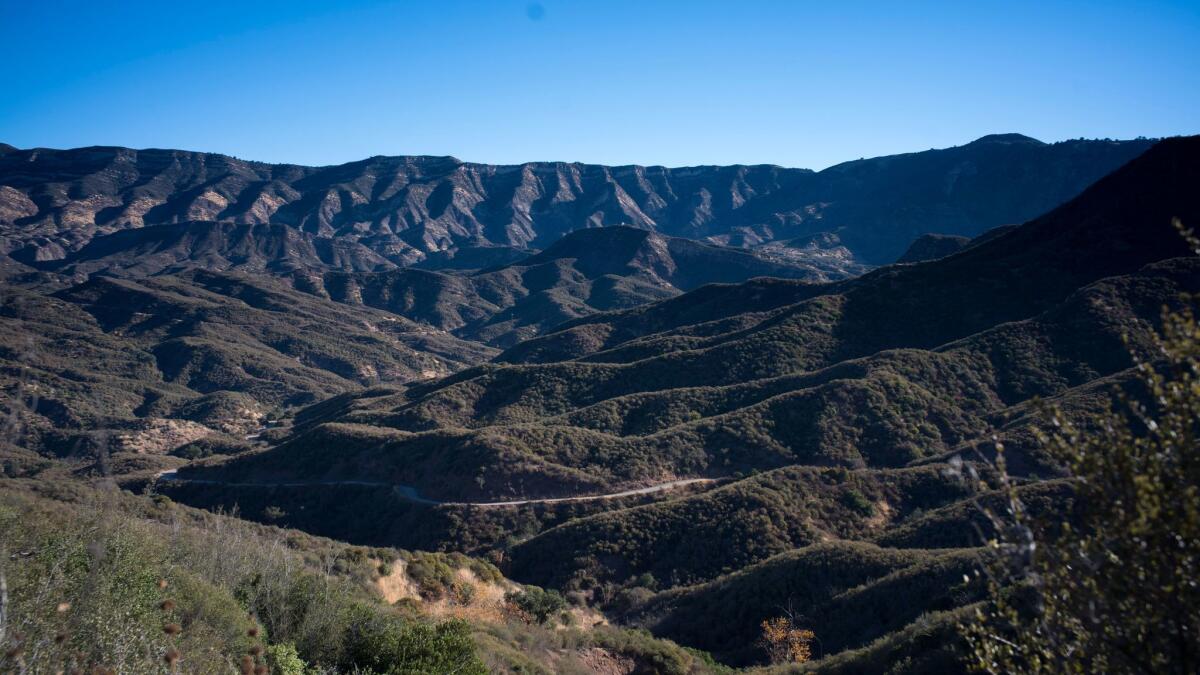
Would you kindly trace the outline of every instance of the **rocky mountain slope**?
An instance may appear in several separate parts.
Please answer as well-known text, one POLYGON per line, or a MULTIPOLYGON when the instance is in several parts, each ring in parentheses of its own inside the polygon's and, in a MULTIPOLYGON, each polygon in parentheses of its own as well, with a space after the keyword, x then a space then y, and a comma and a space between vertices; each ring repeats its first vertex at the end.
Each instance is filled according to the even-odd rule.
MULTIPOLYGON (((928 231, 973 236, 995 226, 1028 220, 1073 196, 1096 179, 1144 151, 1150 141, 1071 141, 1049 145, 1018 134, 988 136, 960 147, 848 162, 819 172, 770 166, 689 167, 681 168, 544 163, 500 166, 465 163, 451 157, 378 157, 330 167, 272 165, 206 153, 102 147, 65 150, 9 148, 0 154, 0 252, 29 264, 59 261, 87 246, 95 238, 123 230, 207 220, 245 226, 287 226, 292 234, 262 232, 262 236, 288 240, 324 259, 336 258, 347 270, 380 265, 379 257, 403 267, 451 250, 488 247, 542 248, 570 231, 592 226, 626 224, 670 235, 747 247, 822 233, 836 233, 857 259, 874 265, 894 261, 915 237, 928 231)), ((244 236, 246 229, 191 236, 244 236)), ((147 232, 148 241, 161 240, 164 234, 147 232)), ((134 247, 155 244, 121 240, 134 247)))

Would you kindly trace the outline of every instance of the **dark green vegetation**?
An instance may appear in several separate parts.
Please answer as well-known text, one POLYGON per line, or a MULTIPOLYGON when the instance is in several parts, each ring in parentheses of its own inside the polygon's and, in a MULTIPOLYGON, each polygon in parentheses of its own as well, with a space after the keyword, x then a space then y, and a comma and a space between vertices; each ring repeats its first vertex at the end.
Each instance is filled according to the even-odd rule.
MULTIPOLYGON (((310 266, 316 260, 348 271, 457 258, 443 253, 501 247, 544 247, 572 230, 595 226, 627 224, 661 233, 741 247, 836 232, 854 256, 874 265, 894 261, 915 237, 927 231, 974 236, 994 226, 1025 221, 1061 203, 1151 145, 1151 141, 1071 141, 1049 145, 1015 134, 986 137, 955 148, 848 162, 819 172, 770 166, 689 167, 679 168, 542 163, 505 166, 470 164, 448 157, 375 157, 338 166, 307 167, 249 162, 225 156, 181 151, 95 147, 70 150, 31 149, 0 152, 0 251, 28 264, 59 262, 97 238, 122 230, 195 221, 219 221, 248 227, 195 231, 178 228, 144 233, 148 240, 181 240, 178 250, 236 262, 252 251, 250 264, 310 266)), ((821 248, 786 251, 794 260, 825 256, 821 248)))
POLYGON ((710 583, 656 594, 636 608, 635 621, 646 623, 655 633, 670 636, 682 643, 698 646, 737 663, 759 657, 755 645, 760 622, 769 617, 791 614, 802 616, 805 623, 819 628, 824 653, 838 653, 901 629, 926 613, 952 609, 979 598, 981 590, 963 579, 978 567, 978 550, 919 550, 880 548, 865 543, 842 542, 816 545, 781 554, 710 583))
POLYGON ((7 645, 6 670, 23 661, 37 671, 104 666, 123 672, 143 672, 160 662, 168 649, 177 649, 187 672, 218 672, 231 667, 257 643, 292 648, 306 662, 348 670, 355 667, 380 672, 426 672, 457 667, 476 674, 486 672, 475 651, 469 627, 458 622, 432 623, 387 607, 371 594, 355 549, 267 528, 251 527, 232 519, 183 511, 169 503, 112 493, 80 490, 70 495, 41 496, 39 486, 24 484, 21 489, 6 491, 0 503, 0 521, 7 550, 16 553, 2 565, 13 594, 11 598, 7 645), (176 639, 163 631, 172 622, 182 631, 176 639))
MULTIPOLYGON (((626 619, 739 664, 763 658, 753 639, 761 620, 791 612, 815 629, 833 668, 897 659, 913 672, 952 660, 953 621, 982 591, 962 586, 962 576, 979 566, 977 498, 985 504, 999 499, 995 477, 985 472, 978 485, 955 479, 955 454, 973 461, 995 433, 1009 445, 1009 467, 1034 508, 1062 512, 1072 503, 1069 485, 1053 480, 1061 468, 1034 442, 1035 398, 1049 399, 1082 425, 1130 380, 1135 358, 1151 359, 1162 306, 1179 307, 1181 293, 1200 292, 1200 263, 1171 226, 1173 216, 1200 223, 1200 138, 1166 140, 1068 203, 1024 225, 981 237, 959 253, 929 262, 883 268, 851 280, 822 284, 773 279, 711 286, 643 307, 580 318, 508 350, 495 361, 437 381, 343 396, 299 415, 292 437, 278 445, 182 474, 217 480, 252 477, 274 480, 365 479, 406 484, 433 498, 474 501, 596 493, 694 475, 727 479, 712 490, 635 505, 599 502, 560 519, 533 505, 511 509, 512 538, 500 541, 493 509, 412 504, 402 508, 429 514, 430 529, 390 529, 402 544, 411 533, 425 546, 489 551, 512 577, 587 599, 626 619)), ((388 514, 402 498, 380 489, 358 504, 388 514)), ((232 488, 217 499, 202 496, 196 503, 227 503, 238 498, 232 488)), ((337 522, 328 521, 318 531, 337 535, 337 522)), ((204 489, 183 484, 180 496, 204 489)))

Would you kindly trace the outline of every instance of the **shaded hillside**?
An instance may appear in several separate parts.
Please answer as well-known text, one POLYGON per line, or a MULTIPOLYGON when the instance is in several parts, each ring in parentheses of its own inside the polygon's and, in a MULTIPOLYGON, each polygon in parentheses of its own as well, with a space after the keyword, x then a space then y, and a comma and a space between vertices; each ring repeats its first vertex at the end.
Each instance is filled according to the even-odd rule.
POLYGON ((953 235, 925 234, 915 240, 897 262, 902 263, 913 263, 939 259, 956 253, 969 245, 971 238, 953 235))
POLYGON ((875 639, 904 627, 923 613, 952 609, 979 598, 979 585, 970 590, 962 577, 977 568, 980 550, 946 550, 930 551, 881 548, 865 543, 840 542, 810 546, 778 555, 711 583, 655 595, 635 610, 656 634, 673 636, 677 641, 711 651, 724 660, 742 664, 762 659, 760 649, 756 644, 760 622, 788 611, 802 614, 807 623, 822 628, 822 647, 827 654, 860 647, 875 639))
POLYGON ((601 311, 624 309, 667 298, 707 283, 743 281, 759 276, 821 280, 864 269, 843 257, 830 264, 771 262, 750 252, 669 237, 630 227, 587 228, 567 235, 544 251, 510 264, 464 275, 408 268, 373 274, 327 273, 320 278, 300 277, 296 286, 344 303, 361 304, 395 313, 464 338, 507 347, 522 339, 535 336, 562 322, 601 311))
POLYGON ((744 247, 827 232, 837 233, 856 257, 873 264, 892 262, 921 233, 932 231, 973 236, 998 225, 1027 220, 1067 200, 1093 181, 1144 151, 1151 141, 1069 141, 1050 145, 1016 134, 988 136, 960 147, 849 162, 818 172, 769 166, 690 167, 677 168, 546 163, 500 166, 464 163, 450 157, 375 157, 338 166, 308 167, 247 162, 227 156, 170 150, 138 150, 108 147, 14 150, 0 154, 0 251, 28 263, 61 260, 98 236, 120 230, 197 221, 283 225, 317 237, 339 239, 346 250, 356 243, 402 267, 446 249, 484 246, 543 247, 571 230, 603 225, 627 224, 668 234, 744 247))

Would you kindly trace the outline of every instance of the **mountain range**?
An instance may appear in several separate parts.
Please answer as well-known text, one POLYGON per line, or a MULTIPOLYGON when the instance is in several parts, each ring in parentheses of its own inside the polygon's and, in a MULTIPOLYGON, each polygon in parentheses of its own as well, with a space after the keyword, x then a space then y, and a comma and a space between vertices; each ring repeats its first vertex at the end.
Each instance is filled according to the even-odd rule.
MULTIPOLYGON (((466 163, 450 157, 376 157, 337 166, 317 167, 266 164, 206 153, 102 147, 65 150, 11 148, 0 151, 0 252, 28 265, 61 261, 92 243, 128 230, 203 221, 245 226, 273 226, 255 232, 269 244, 251 245, 255 255, 296 256, 348 271, 408 266, 466 248, 543 248, 574 229, 625 224, 665 234, 744 248, 834 234, 861 262, 874 265, 894 262, 917 236, 929 232, 975 237, 990 228, 1025 221, 1072 197, 1089 184, 1144 151, 1152 141, 1071 141, 1049 144, 1016 134, 989 135, 961 147, 847 162, 818 172, 767 165, 681 168, 544 163, 503 166, 466 163)), ((218 229, 149 231, 97 246, 92 253, 120 247, 157 246, 165 238, 191 237, 207 251, 224 238, 242 238, 253 229, 224 227, 218 229)))

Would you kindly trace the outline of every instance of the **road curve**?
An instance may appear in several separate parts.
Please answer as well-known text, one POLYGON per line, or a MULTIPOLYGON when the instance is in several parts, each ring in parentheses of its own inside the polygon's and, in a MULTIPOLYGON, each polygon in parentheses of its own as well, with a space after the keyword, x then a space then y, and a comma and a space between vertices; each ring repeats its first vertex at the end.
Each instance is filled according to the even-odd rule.
POLYGON ((168 482, 189 482, 199 484, 222 485, 233 487, 251 487, 260 488, 353 485, 360 486, 391 487, 398 497, 414 502, 431 505, 485 507, 500 507, 524 505, 603 500, 656 493, 689 485, 714 483, 718 479, 708 478, 692 478, 675 480, 639 488, 603 494, 488 502, 441 501, 422 497, 415 487, 399 484, 369 481, 349 480, 325 480, 262 482, 222 481, 184 477, 179 476, 175 470, 164 470, 155 475, 155 481, 168 482))

